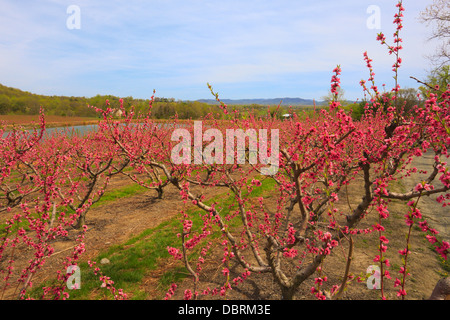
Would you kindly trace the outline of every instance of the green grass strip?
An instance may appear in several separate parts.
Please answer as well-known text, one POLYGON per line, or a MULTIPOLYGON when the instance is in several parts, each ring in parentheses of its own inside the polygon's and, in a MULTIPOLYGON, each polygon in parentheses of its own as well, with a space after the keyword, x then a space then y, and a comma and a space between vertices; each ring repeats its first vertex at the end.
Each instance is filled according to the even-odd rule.
MULTIPOLYGON (((167 246, 180 248, 180 240, 176 235, 181 232, 180 214, 154 228, 145 230, 138 235, 121 244, 112 246, 106 251, 101 253, 94 259, 104 275, 113 279, 115 288, 120 288, 130 295, 130 298, 140 300, 148 298, 142 284, 144 277, 159 267, 162 259, 172 259, 167 250, 167 246), (100 261, 104 258, 111 260, 109 264, 101 265, 100 261)), ((69 291, 71 299, 80 300, 103 299, 113 299, 107 289, 100 288, 101 283, 87 263, 80 263, 81 277, 81 289, 69 291)), ((181 266, 170 270, 161 275, 156 289, 162 294, 156 298, 161 300, 171 283, 180 281, 188 275, 185 267, 181 266)), ((127 196, 136 195, 136 190, 142 191, 139 185, 134 185, 110 191, 103 196, 101 200, 96 205, 108 203, 127 196)), ((206 201, 208 205, 217 202, 223 209, 222 214, 227 215, 229 206, 235 202, 234 194, 227 195, 224 193, 206 201)), ((262 179, 262 185, 253 189, 250 197, 259 197, 274 190, 276 186, 272 179, 262 179)), ((203 224, 201 217, 205 212, 199 209, 194 208, 186 212, 193 223, 193 232, 199 232, 203 224)), ((195 259, 198 255, 198 250, 194 250, 189 257, 195 259)), ((38 288, 30 292, 33 296, 43 291, 38 288)), ((217 232, 212 237, 219 237, 221 233, 217 232)))

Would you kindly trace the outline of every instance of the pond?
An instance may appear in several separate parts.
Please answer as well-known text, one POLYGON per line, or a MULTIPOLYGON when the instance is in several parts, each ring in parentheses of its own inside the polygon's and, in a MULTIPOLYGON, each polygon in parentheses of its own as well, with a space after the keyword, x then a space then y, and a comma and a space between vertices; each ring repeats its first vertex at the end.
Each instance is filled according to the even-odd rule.
MULTIPOLYGON (((98 125, 93 124, 91 125, 82 125, 63 127, 58 127, 46 128, 44 135, 50 135, 57 132, 65 133, 71 135, 75 134, 78 135, 83 135, 89 132, 93 131, 97 129, 98 125)), ((9 132, 7 131, 8 132, 4 132, 2 138, 4 138, 7 136, 9 132)), ((32 132, 32 129, 27 131, 32 132)))
MULTIPOLYGON (((90 132, 97 130, 98 126, 97 124, 92 124, 88 125, 81 125, 61 127, 56 127, 46 128, 44 135, 50 135, 57 132, 64 133, 71 135, 76 135, 81 136, 90 132)), ((174 128, 176 124, 169 122, 156 123, 160 129, 162 127, 169 128, 174 128)), ((185 127, 188 125, 179 122, 176 126, 177 128, 181 127, 185 127)), ((5 138, 8 134, 8 132, 4 132, 2 137, 5 138)), ((32 131, 31 129, 27 131, 32 131)))

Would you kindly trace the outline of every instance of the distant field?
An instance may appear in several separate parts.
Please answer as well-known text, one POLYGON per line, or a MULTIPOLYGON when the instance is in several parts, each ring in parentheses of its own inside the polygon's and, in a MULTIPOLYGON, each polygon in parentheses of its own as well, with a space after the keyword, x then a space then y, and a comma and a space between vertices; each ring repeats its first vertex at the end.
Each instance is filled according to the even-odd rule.
MULTIPOLYGON (((48 127, 65 126, 96 123, 100 119, 89 117, 73 117, 57 116, 46 115, 45 120, 48 127)), ((18 125, 28 126, 39 123, 39 115, 0 115, 0 124, 13 125, 13 124, 18 125)))

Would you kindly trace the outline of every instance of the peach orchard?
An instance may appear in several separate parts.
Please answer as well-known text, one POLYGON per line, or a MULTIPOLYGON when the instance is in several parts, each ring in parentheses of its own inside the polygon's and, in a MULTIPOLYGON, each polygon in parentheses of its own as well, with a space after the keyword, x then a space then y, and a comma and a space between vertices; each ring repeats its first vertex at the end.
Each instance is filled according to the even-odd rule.
MULTIPOLYGON (((193 280, 191 289, 184 291, 185 300, 216 295, 222 296, 256 273, 265 273, 274 279, 282 299, 293 299, 298 289, 308 279, 314 276, 315 284, 309 291, 319 299, 339 297, 352 280, 346 269, 343 273, 343 282, 331 284, 331 291, 324 291, 323 261, 337 248, 345 245, 353 250, 353 238, 375 233, 379 237, 378 253, 372 260, 380 269, 380 296, 385 299, 385 278, 393 278, 398 295, 402 300, 407 295, 409 243, 411 228, 418 226, 442 257, 447 258, 449 243, 438 240, 436 229, 431 228, 417 206, 423 196, 437 194, 439 203, 444 206, 449 204, 450 172, 447 164, 450 141, 450 88, 432 88, 422 104, 406 114, 395 97, 400 87, 397 77, 402 61, 400 57, 403 8, 401 0, 394 21, 395 31, 392 45, 381 32, 377 38, 393 58, 394 87, 387 93, 378 91, 369 55, 365 52, 363 57, 367 65, 369 78, 360 82, 367 101, 363 117, 356 122, 342 107, 337 99, 342 69, 337 65, 331 79, 331 91, 335 97, 326 109, 317 110, 315 114, 283 120, 274 116, 256 117, 250 113, 244 117, 221 102, 217 93, 209 86, 224 114, 219 116, 212 114, 202 120, 201 139, 186 139, 196 135, 193 121, 181 124, 175 117, 171 126, 162 125, 153 119, 151 102, 147 114, 137 114, 120 106, 125 116, 121 121, 112 118, 112 107, 95 108, 103 117, 96 131, 80 137, 61 134, 45 135, 45 116, 42 110, 40 129, 30 132, 22 130, 0 131, 0 212, 6 219, 0 235, 1 293, 2 299, 7 290, 13 290, 18 299, 27 298, 35 275, 54 252, 53 241, 64 237, 73 227, 79 231, 76 245, 69 251, 56 277, 58 284, 44 287, 41 297, 45 299, 66 299, 71 295, 65 284, 70 275, 64 271, 79 262, 85 251, 84 241, 89 210, 102 196, 115 176, 126 175, 134 182, 153 190, 162 198, 165 186, 172 185, 180 191, 180 201, 192 203, 200 208, 202 225, 196 227, 187 213, 181 212, 179 246, 166 248, 174 259, 182 260, 193 280), (188 159, 194 159, 198 150, 205 159, 217 159, 221 144, 205 132, 211 128, 225 137, 228 130, 265 132, 267 141, 272 141, 272 132, 280 132, 276 151, 273 144, 267 143, 260 153, 268 159, 276 152, 277 170, 265 171, 274 162, 250 161, 252 150, 247 145, 228 154, 235 161, 173 161, 173 150, 188 152, 188 159), (403 257, 400 272, 390 270, 389 251, 389 235, 385 231, 385 223, 390 217, 390 203, 393 198, 406 201, 409 209, 403 213, 408 231, 403 249, 395 253, 403 257), (200 276, 211 245, 211 235, 221 234, 222 255, 216 258, 222 263, 223 285, 215 288, 200 289, 200 276), (418 170, 409 164, 426 152, 434 154, 433 164, 411 190, 401 193, 392 191, 392 184, 418 170), (274 180, 276 187, 272 192, 276 200, 276 211, 269 213, 265 208, 266 198, 251 199, 251 191, 260 187, 264 179, 274 180), (363 186, 356 197, 360 203, 351 210, 339 207, 339 192, 358 180, 363 186), (208 199, 202 192, 195 192, 193 186, 198 190, 205 188, 218 188, 231 194, 235 200, 231 206, 224 208, 208 199), (16 266, 16 255, 25 248, 33 252, 25 266, 16 266), (360 229, 359 224, 370 211, 379 221, 368 228, 360 229), (238 262, 245 271, 233 278, 227 265, 230 260, 238 262), (174 129, 182 127, 187 136, 173 138, 174 129), (188 254, 196 249, 201 253, 194 259, 188 254), (295 270, 285 268, 287 261, 296 265, 295 270), (179 148, 180 140, 187 149, 179 148)), ((103 286, 116 299, 127 299, 126 292, 114 286, 114 282, 93 262, 89 262, 103 286)), ((165 296, 171 298, 178 285, 173 284, 165 296)))

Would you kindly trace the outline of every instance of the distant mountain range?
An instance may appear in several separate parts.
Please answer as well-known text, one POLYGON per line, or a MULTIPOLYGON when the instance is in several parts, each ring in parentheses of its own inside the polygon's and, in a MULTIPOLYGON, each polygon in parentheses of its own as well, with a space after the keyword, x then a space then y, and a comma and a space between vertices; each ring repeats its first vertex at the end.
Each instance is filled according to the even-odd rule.
MULTIPOLYGON (((312 99, 294 98, 287 98, 256 99, 221 99, 222 102, 229 105, 249 105, 253 104, 262 105, 277 105, 281 103, 282 106, 313 106, 315 102, 317 106, 325 104, 323 101, 316 101, 312 99)), ((200 99, 199 102, 211 104, 218 104, 220 103, 213 99, 200 99)))

